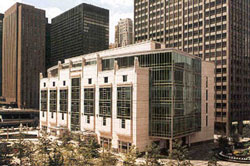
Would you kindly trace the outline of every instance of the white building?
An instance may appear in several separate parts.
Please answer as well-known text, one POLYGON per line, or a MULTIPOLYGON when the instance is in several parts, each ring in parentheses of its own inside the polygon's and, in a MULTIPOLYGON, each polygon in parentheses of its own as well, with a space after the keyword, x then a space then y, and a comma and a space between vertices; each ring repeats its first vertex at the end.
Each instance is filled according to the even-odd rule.
POLYGON ((214 117, 214 82, 213 78, 214 74, 214 64, 207 62, 201 62, 201 59, 180 51, 173 49, 161 49, 161 44, 149 41, 129 46, 103 51, 68 59, 66 59, 64 64, 59 63, 48 70, 48 78, 44 78, 41 74, 40 87, 41 92, 40 119, 40 127, 48 132, 56 134, 60 134, 66 129, 71 131, 92 132, 97 134, 99 143, 111 146, 120 152, 125 151, 133 144, 142 152, 151 141, 156 141, 163 147, 172 147, 172 140, 176 138, 181 138, 189 144, 213 139, 214 117))
POLYGON ((120 19, 120 21, 119 21, 117 26, 116 24, 115 31, 115 43, 117 47, 121 47, 126 46, 132 44, 133 44, 133 21, 129 18, 125 18, 127 19, 120 19))

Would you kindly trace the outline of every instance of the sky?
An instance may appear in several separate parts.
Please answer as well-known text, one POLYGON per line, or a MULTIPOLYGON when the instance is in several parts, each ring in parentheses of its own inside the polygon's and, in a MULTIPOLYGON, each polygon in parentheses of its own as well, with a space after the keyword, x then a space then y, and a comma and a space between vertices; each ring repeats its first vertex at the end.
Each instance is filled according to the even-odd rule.
POLYGON ((115 25, 118 23, 119 19, 127 18, 131 18, 133 21, 133 0, 0 0, 0 13, 4 13, 7 9, 17 2, 19 2, 35 6, 37 8, 43 9, 46 10, 46 17, 48 17, 50 23, 51 18, 53 18, 58 15, 82 3, 86 3, 108 9, 110 12, 110 35, 109 33, 110 39, 110 43, 114 43, 114 33, 115 25))

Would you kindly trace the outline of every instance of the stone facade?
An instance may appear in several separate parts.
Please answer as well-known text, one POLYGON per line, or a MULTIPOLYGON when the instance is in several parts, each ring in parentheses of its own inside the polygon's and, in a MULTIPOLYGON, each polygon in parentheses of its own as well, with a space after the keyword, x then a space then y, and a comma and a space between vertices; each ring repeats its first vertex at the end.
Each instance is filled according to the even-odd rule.
POLYGON ((146 146, 153 141, 160 141, 163 146, 167 146, 167 141, 178 138, 186 138, 187 143, 194 143, 213 139, 213 127, 214 119, 213 115, 214 111, 213 104, 210 99, 214 94, 213 88, 209 88, 209 100, 204 99, 204 79, 208 78, 209 87, 213 87, 213 73, 214 67, 212 63, 202 63, 202 70, 200 80, 202 79, 202 85, 200 89, 202 93, 200 100, 202 106, 200 114, 201 120, 200 128, 195 129, 196 132, 175 136, 168 136, 154 137, 150 136, 151 120, 152 116, 150 104, 150 100, 152 93, 150 89, 152 77, 151 69, 140 64, 140 55, 164 53, 176 53, 193 58, 192 56, 174 49, 161 49, 161 44, 153 42, 145 42, 125 47, 102 51, 73 58, 66 59, 64 63, 59 62, 58 65, 53 67, 48 70, 48 78, 44 78, 41 73, 40 86, 41 90, 40 103, 40 127, 51 133, 58 134, 65 128, 74 132, 89 132, 96 133, 98 137, 98 141, 102 144, 112 145, 112 149, 117 149, 119 152, 127 150, 131 145, 135 145, 140 151, 144 151, 146 146), (209 103, 209 111, 207 114, 204 106, 206 102, 209 103), (209 125, 206 125, 206 117, 208 115, 209 125), (63 92, 66 96, 61 95, 63 92))

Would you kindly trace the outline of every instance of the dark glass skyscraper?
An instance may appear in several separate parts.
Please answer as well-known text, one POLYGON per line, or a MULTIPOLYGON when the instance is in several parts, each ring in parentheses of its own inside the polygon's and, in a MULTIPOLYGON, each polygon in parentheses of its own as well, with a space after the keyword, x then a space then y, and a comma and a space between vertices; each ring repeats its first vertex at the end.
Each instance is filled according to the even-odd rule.
POLYGON ((231 0, 167 0, 135 0, 134 3, 134 41, 137 43, 149 39, 165 43, 166 47, 176 48, 197 56, 201 57, 205 60, 215 62, 216 66, 215 73, 215 88, 216 92, 215 99, 215 125, 218 132, 225 132, 228 136, 232 131, 232 122, 238 123, 238 129, 242 130, 242 121, 250 119, 250 105, 249 101, 250 97, 250 26, 249 22, 250 18, 250 0, 244 0, 239 1, 231 0))
POLYGON ((52 19, 51 30, 51 66, 56 65, 59 61, 63 61, 64 59, 89 53, 103 50, 108 49, 109 45, 109 11, 105 9, 91 5, 83 3, 75 7, 52 19))

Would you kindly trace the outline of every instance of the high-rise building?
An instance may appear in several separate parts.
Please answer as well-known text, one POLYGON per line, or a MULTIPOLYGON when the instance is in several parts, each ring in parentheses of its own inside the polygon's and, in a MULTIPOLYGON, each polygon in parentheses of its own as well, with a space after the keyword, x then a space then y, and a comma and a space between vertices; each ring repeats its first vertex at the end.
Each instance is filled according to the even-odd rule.
POLYGON ((96 134, 99 142, 102 146, 115 148, 120 152, 126 152, 133 144, 140 151, 145 151, 146 146, 150 144, 154 141, 158 142, 161 148, 167 148, 172 149, 172 141, 178 137, 188 144, 213 140, 214 130, 214 63, 203 61, 200 58, 175 49, 167 49, 161 48, 161 43, 149 41, 119 48, 97 52, 67 59, 62 63, 58 61, 58 65, 48 69, 48 77, 44 77, 41 73, 40 85, 41 89, 40 108, 40 128, 48 132, 60 135, 66 130, 96 134))
POLYGON ((134 0, 134 16, 135 26, 134 31, 135 35, 134 39, 136 43, 149 39, 166 43, 166 47, 171 47, 176 48, 200 57, 207 61, 212 61, 216 63, 215 76, 216 83, 215 88, 216 92, 215 99, 215 127, 217 131, 225 133, 228 135, 234 130, 232 124, 238 124, 238 128, 241 133, 242 127, 242 121, 250 119, 250 105, 249 101, 250 97, 250 68, 249 64, 250 60, 250 26, 249 22, 250 14, 250 0, 244 0, 240 1, 230 0, 168 0, 170 1, 160 0, 153 1, 147 0, 134 0))
POLYGON ((47 23, 49 24, 46 24, 46 47, 45 45, 46 51, 46 56, 45 65, 46 69, 50 67, 51 66, 50 62, 51 64, 51 58, 50 60, 51 56, 51 24, 47 23))
POLYGON ((1 14, 0 12, 0 96, 2 96, 2 87, 1 89, 2 85, 2 40, 3 34, 2 36, 3 32, 3 22, 4 14, 1 14))
POLYGON ((109 10, 83 3, 75 7, 52 19, 51 30, 51 65, 55 65, 59 61, 63 61, 64 59, 89 53, 103 50, 108 49, 109 45, 109 10))
POLYGON ((21 108, 23 107, 28 108, 39 108, 39 72, 45 72, 45 26, 46 24, 45 11, 26 4, 17 3, 6 11, 4 16, 3 33, 3 57, 2 61, 3 63, 2 84, 3 96, 6 100, 6 103, 16 105, 21 108))
POLYGON ((129 18, 125 18, 127 19, 119 19, 121 20, 117 23, 119 24, 115 26, 115 43, 117 47, 125 46, 128 45, 133 44, 133 21, 129 18))

